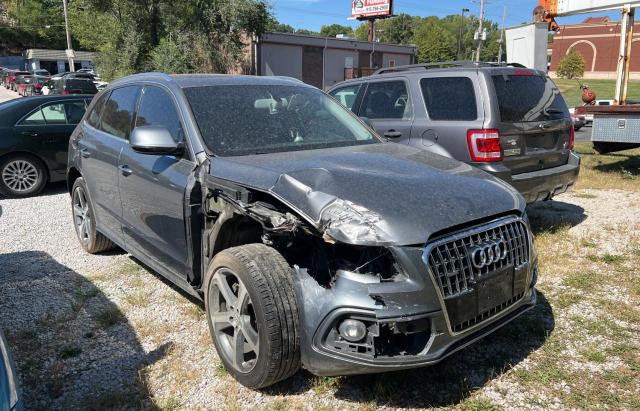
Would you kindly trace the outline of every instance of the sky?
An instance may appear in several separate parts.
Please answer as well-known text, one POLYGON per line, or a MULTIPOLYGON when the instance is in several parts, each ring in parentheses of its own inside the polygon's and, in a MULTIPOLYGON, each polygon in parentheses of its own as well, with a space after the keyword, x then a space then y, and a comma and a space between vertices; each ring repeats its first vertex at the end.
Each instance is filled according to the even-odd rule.
MULTIPOLYGON (((297 29, 304 29, 319 31, 321 26, 336 23, 356 27, 360 22, 347 20, 351 12, 351 0, 270 0, 273 12, 278 20, 282 23, 288 24, 297 29)), ((479 0, 394 0, 394 14, 404 13, 421 16, 435 15, 441 17, 453 14, 459 14, 463 8, 471 9, 471 14, 478 15, 480 7, 479 0)), ((486 18, 501 23, 505 5, 507 9, 506 26, 512 26, 532 21, 533 8, 537 5, 537 0, 487 0, 486 7, 486 18)), ((610 15, 614 21, 620 19, 619 13, 596 13, 562 18, 558 19, 560 25, 580 22, 589 16, 595 16, 610 15)))

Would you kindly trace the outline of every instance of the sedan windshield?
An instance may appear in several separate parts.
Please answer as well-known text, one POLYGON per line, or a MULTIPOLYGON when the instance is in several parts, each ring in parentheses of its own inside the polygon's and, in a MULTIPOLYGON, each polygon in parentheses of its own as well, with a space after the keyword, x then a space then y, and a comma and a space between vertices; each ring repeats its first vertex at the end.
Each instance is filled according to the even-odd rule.
POLYGON ((232 86, 214 86, 186 88, 184 92, 190 104, 205 144, 214 154, 222 156, 232 156, 314 149, 375 143, 379 141, 360 122, 353 114, 319 90, 304 86, 260 85, 232 86))

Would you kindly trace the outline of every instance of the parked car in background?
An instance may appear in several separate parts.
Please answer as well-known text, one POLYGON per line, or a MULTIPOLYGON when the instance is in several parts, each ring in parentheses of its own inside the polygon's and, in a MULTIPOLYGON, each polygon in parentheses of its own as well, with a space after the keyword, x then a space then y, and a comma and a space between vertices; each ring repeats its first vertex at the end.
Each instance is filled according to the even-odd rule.
POLYGON ((293 79, 249 76, 190 75, 172 76, 152 72, 118 79, 96 98, 69 140, 68 183, 73 221, 80 244, 89 253, 99 253, 117 245, 204 303, 210 331, 221 361, 232 376, 250 388, 266 387, 294 374, 301 366, 318 375, 362 374, 431 365, 487 335, 536 305, 537 261, 523 199, 510 185, 469 165, 410 146, 384 142, 358 118, 322 91, 293 79))
POLYGON ((45 186, 47 182, 63 181, 65 177, 69 136, 84 114, 86 107, 93 96, 40 96, 24 99, 17 99, 0 104, 0 194, 9 197, 27 197, 39 193, 45 186))
POLYGON ((32 70, 31 72, 32 76, 39 76, 46 77, 50 77, 51 75, 48 70, 44 69, 39 69, 35 70, 32 70))
POLYGON ((97 76, 95 70, 91 68, 83 68, 76 71, 78 73, 85 73, 90 74, 94 76, 97 76))
POLYGON ((18 382, 15 365, 9 351, 9 347, 5 338, 0 330, 0 410, 5 411, 23 411, 23 404, 20 396, 20 392, 18 386, 18 382))
POLYGON ((48 95, 58 95, 81 94, 97 94, 98 91, 92 79, 86 78, 77 78, 74 76, 64 76, 57 79, 53 78, 50 82, 48 95))
POLYGON ((12 70, 8 72, 7 81, 5 87, 13 91, 17 91, 17 88, 16 81, 19 76, 30 75, 30 73, 26 71, 12 70))
POLYGON ((27 88, 30 83, 32 79, 32 77, 29 73, 28 75, 20 75, 16 77, 15 86, 15 90, 18 94, 22 96, 26 96, 27 88))
POLYGON ((371 76, 342 82, 332 87, 329 93, 370 124, 378 133, 391 141, 419 148, 474 165, 513 185, 529 203, 548 199, 567 190, 574 185, 579 173, 580 158, 573 150, 575 133, 567 106, 558 89, 546 73, 513 66, 484 63, 456 62, 450 63, 422 64, 384 69, 371 76))
POLYGON ((49 83, 50 79, 49 77, 39 76, 34 76, 27 86, 26 95, 31 96, 42 95, 44 90, 49 83))

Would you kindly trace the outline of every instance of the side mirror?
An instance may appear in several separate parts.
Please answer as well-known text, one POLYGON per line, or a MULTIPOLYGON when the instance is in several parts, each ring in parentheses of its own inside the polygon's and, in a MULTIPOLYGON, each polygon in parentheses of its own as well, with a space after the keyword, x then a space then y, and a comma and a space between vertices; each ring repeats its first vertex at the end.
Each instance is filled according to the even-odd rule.
POLYGON ((149 126, 142 126, 134 129, 130 137, 130 143, 133 150, 143 154, 168 155, 174 155, 178 156, 184 154, 184 144, 175 142, 168 129, 163 127, 149 126))

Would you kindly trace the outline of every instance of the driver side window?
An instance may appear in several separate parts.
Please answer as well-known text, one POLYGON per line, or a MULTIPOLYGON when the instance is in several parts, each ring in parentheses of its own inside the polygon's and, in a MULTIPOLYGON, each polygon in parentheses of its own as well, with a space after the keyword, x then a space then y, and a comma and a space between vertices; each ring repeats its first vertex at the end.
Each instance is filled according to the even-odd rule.
POLYGON ((140 105, 138 109, 135 127, 151 126, 162 127, 168 129, 175 142, 180 142, 184 141, 184 135, 179 116, 171 96, 159 87, 148 86, 143 89, 140 105))

